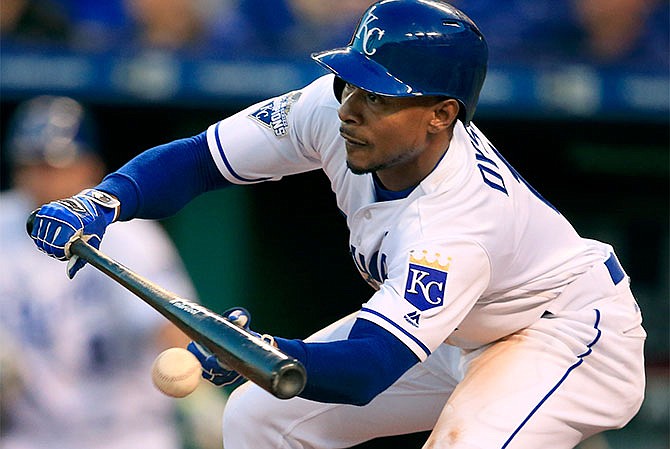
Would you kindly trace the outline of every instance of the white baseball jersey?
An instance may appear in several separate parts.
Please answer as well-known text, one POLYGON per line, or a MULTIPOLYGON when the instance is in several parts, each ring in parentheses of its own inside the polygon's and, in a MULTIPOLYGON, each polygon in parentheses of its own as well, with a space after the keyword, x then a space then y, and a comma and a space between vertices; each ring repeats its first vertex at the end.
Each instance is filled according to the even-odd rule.
POLYGON ((338 103, 332 91, 333 75, 319 78, 305 88, 252 106, 210 127, 206 133, 211 154, 222 175, 232 183, 243 184, 279 179, 287 175, 321 168, 329 178, 339 208, 347 217, 352 257, 362 276, 377 290, 358 311, 310 337, 307 341, 334 341, 347 338, 355 318, 374 322, 398 338, 421 360, 364 407, 311 401, 299 397, 281 402, 249 382, 230 396, 224 414, 223 443, 228 449, 279 448, 346 448, 373 438, 433 429, 426 447, 523 449, 528 448, 570 448, 594 433, 623 426, 639 409, 644 393, 643 345, 645 336, 640 313, 625 276, 609 245, 580 237, 564 217, 527 184, 474 124, 457 123, 448 150, 432 171, 406 198, 378 201, 373 175, 355 175, 346 167, 346 148, 339 132, 338 103))
MULTIPOLYGON (((156 331, 167 322, 161 315, 116 283, 91 267, 85 267, 72 281, 67 278, 64 264, 47 257, 36 249, 25 231, 25 219, 33 206, 16 191, 1 195, 0 241, 5 257, 0 258, 0 326, 3 350, 3 375, 13 371, 18 375, 20 386, 2 397, 3 425, 2 449, 32 449, 48 447, 52 449, 137 449, 175 449, 181 447, 173 401, 158 392, 151 382, 150 369, 154 359, 161 349, 156 344, 156 331)), ((195 293, 172 244, 163 230, 154 222, 135 220, 130 223, 113 225, 107 230, 101 249, 160 285, 192 299, 195 293)))
POLYGON ((523 328, 538 319, 564 287, 594 264, 606 259, 611 249, 608 245, 582 239, 564 217, 534 191, 502 157, 476 126, 457 123, 448 151, 431 173, 404 199, 376 202, 373 175, 355 175, 346 168, 344 142, 339 133, 338 103, 332 91, 333 75, 325 75, 305 88, 253 106, 210 127, 207 134, 210 151, 220 171, 231 183, 242 184, 278 179, 282 176, 321 168, 329 178, 339 207, 347 217, 352 257, 360 272, 378 290, 363 306, 358 317, 374 322, 396 336, 423 361, 444 341, 465 348, 476 348, 523 328))

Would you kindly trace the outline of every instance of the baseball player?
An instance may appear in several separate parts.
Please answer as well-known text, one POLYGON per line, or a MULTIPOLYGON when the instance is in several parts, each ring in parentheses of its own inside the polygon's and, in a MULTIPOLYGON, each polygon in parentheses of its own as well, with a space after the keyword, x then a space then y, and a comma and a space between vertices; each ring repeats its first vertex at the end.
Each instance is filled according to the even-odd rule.
MULTIPOLYGON (((179 449, 183 447, 175 404, 152 387, 149 371, 156 355, 167 346, 188 343, 188 338, 156 312, 117 284, 95 270, 87 270, 70 283, 62 272, 62 267, 38 253, 24 231, 25 215, 44 202, 76 193, 102 178, 104 171, 92 117, 80 103, 71 98, 56 96, 40 96, 23 102, 12 116, 5 142, 12 169, 12 188, 0 194, 0 244, 5 257, 0 258, 0 373, 2 424, 1 449, 179 449)), ((162 228, 153 221, 137 220, 109 231, 103 247, 165 286, 186 295, 195 295, 195 290, 172 243, 162 228)))
MULTIPOLYGON (((312 58, 331 73, 298 90, 258 103, 213 125, 199 135, 149 149, 103 180, 100 184, 69 199, 44 205, 39 211, 32 236, 38 247, 53 257, 68 259, 67 243, 77 231, 93 235, 91 242, 98 245, 108 224, 138 218, 157 218, 172 214, 201 192, 232 185, 251 184, 311 170, 323 170, 350 229, 350 251, 355 264, 374 291, 360 309, 305 340, 274 338, 276 346, 305 364, 308 382, 301 396, 282 402, 249 382, 234 391, 224 413, 224 447, 229 448, 344 448, 378 437, 433 429, 424 448, 571 448, 592 434, 623 426, 635 415, 643 400, 644 380, 643 346, 646 334, 627 277, 610 245, 581 237, 555 207, 532 188, 472 121, 487 67, 487 44, 475 24, 459 10, 439 0, 383 0, 372 5, 363 15, 348 46, 315 54, 312 58)), ((219 385, 236 380, 236 373, 224 370, 203 346, 191 344, 190 349, 201 358, 204 376, 219 385)), ((83 262, 69 263, 71 277, 83 262)))

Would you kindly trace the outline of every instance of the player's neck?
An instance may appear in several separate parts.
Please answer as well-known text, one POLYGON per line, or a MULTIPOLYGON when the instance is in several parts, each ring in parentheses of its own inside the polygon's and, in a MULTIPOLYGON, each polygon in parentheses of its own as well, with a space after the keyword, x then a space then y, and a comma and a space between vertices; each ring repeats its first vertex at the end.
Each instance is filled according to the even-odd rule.
POLYGON ((431 173, 441 160, 448 150, 451 137, 450 133, 447 139, 441 139, 437 140, 417 157, 396 165, 394 165, 374 172, 378 180, 386 190, 393 191, 402 191, 416 186, 431 173))

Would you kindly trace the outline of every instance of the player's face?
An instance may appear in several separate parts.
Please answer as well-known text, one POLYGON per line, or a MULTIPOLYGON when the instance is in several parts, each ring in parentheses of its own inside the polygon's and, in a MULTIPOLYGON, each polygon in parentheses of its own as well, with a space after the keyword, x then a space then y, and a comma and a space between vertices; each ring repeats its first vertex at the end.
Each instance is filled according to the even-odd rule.
POLYGON ((448 146, 448 140, 441 144, 437 141, 432 125, 435 118, 436 105, 441 101, 434 97, 391 97, 378 95, 358 88, 350 84, 346 84, 342 94, 341 105, 338 112, 341 123, 340 132, 345 141, 348 168, 355 174, 376 172, 386 187, 393 190, 403 189, 419 183, 433 168, 448 146))

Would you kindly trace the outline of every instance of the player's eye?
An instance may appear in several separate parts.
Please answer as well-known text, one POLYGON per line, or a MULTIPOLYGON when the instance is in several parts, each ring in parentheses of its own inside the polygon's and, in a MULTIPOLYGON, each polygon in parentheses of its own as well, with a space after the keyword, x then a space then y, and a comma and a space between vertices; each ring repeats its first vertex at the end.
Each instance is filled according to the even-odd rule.
POLYGON ((380 99, 380 98, 377 94, 371 93, 367 93, 367 100, 373 103, 377 103, 380 99))
POLYGON ((361 94, 363 94, 367 101, 371 103, 380 103, 382 99, 380 95, 370 92, 365 91, 349 83, 345 83, 345 86, 343 90, 343 97, 345 97, 354 91, 359 90, 361 94))

